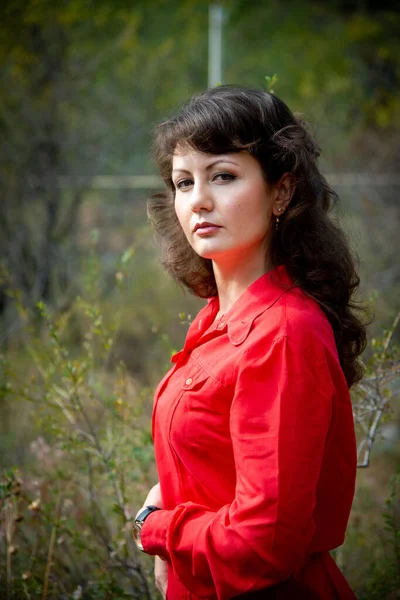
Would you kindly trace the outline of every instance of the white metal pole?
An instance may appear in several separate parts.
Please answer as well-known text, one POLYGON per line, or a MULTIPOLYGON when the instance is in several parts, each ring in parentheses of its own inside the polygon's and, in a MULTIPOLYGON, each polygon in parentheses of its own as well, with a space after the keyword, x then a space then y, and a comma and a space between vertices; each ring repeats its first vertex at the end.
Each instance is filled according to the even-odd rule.
POLYGON ((209 45, 208 68, 208 86, 213 87, 218 83, 222 83, 222 37, 223 15, 223 7, 216 4, 211 4, 209 8, 209 45))

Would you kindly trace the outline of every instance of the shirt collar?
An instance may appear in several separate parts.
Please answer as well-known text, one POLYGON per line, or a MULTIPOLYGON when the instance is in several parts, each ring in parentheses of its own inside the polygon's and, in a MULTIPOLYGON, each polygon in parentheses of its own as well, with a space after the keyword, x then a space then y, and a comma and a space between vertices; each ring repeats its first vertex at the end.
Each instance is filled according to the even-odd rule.
MULTIPOLYGON (((233 345, 240 345, 247 337, 254 321, 261 313, 272 307, 285 292, 296 287, 283 264, 264 274, 250 285, 235 302, 222 319, 226 326, 229 339, 233 345)), ((218 298, 213 298, 210 302, 210 307, 214 316, 218 309, 218 298)), ((222 330, 226 327, 217 327, 222 330)))
MULTIPOLYGON (((247 338, 254 320, 262 313, 274 305, 279 298, 287 291, 296 287, 283 264, 264 274, 250 285, 235 302, 215 329, 220 333, 227 331, 228 338, 233 345, 240 345, 247 338)), ((176 363, 182 353, 190 351, 197 346, 198 341, 213 323, 219 308, 218 296, 208 300, 208 304, 200 310, 189 328, 183 350, 174 354, 171 359, 171 363, 176 363)))

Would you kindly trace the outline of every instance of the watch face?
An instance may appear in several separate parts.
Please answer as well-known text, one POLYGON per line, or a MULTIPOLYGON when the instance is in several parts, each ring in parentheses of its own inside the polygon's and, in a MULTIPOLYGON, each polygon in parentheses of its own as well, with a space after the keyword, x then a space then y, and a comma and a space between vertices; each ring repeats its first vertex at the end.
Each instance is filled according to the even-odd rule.
POLYGON ((150 505, 144 508, 136 517, 135 522, 132 529, 132 533, 133 539, 140 550, 145 551, 141 542, 141 532, 142 526, 149 514, 156 510, 160 510, 159 507, 154 506, 150 505))
POLYGON ((139 549, 143 551, 144 550, 141 541, 141 535, 140 537, 141 531, 141 524, 136 523, 133 525, 132 532, 132 536, 134 541, 139 549))

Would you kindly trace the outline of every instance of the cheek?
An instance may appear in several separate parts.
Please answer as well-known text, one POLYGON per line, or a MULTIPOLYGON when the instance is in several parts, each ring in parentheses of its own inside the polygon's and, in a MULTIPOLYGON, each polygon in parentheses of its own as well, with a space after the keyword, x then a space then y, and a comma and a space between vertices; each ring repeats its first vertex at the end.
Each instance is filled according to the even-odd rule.
POLYGON ((231 219, 235 224, 235 228, 239 236, 245 236, 252 235, 256 237, 264 236, 270 229, 271 223, 272 210, 266 203, 263 196, 259 201, 255 200, 254 202, 244 202, 236 205, 231 212, 231 219))
POLYGON ((191 220, 191 212, 187 210, 187 208, 184 204, 179 202, 175 202, 174 209, 175 207, 175 212, 176 216, 184 234, 190 245, 192 245, 190 224, 191 220))

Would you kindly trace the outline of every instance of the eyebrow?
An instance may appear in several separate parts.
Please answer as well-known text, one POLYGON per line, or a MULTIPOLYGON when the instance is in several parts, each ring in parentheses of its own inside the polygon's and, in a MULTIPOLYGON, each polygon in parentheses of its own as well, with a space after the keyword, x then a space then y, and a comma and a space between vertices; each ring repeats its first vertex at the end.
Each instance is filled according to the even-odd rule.
MULTIPOLYGON (((240 165, 236 162, 228 159, 219 159, 209 164, 206 168, 207 172, 209 170, 216 165, 220 163, 224 163, 235 164, 233 165, 239 166, 240 165)), ((179 169, 173 169, 171 173, 175 173, 180 172, 189 174, 192 173, 188 170, 184 169, 177 168, 179 169)))

